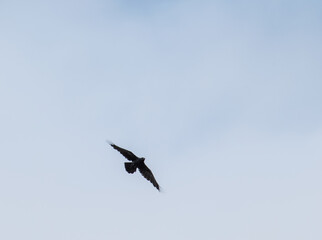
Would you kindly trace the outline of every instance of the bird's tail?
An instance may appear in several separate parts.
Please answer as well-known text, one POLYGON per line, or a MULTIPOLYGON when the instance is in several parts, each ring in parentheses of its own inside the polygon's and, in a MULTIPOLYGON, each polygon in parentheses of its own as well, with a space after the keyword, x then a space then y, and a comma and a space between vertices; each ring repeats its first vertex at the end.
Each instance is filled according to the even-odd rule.
POLYGON ((136 171, 137 167, 134 163, 128 162, 126 162, 124 163, 126 171, 131 174, 132 174, 136 171))

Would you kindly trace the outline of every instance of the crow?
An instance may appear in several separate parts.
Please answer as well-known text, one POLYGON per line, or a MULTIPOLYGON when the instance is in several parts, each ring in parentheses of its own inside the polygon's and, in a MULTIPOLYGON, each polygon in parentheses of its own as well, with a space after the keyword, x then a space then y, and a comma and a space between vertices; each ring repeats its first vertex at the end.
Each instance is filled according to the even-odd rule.
POLYGON ((134 154, 132 152, 122 148, 114 144, 115 143, 108 142, 112 147, 121 153, 124 157, 133 162, 126 162, 124 163, 126 171, 131 174, 133 174, 137 168, 142 175, 142 176, 152 183, 154 187, 158 189, 160 192, 160 188, 159 185, 155 179, 151 170, 144 164, 145 158, 143 157, 139 158, 134 154))

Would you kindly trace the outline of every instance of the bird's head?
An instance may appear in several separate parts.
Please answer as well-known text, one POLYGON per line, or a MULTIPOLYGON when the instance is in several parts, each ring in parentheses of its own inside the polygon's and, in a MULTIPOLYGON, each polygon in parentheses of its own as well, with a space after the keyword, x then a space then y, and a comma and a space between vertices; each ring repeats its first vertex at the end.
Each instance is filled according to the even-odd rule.
POLYGON ((144 162, 145 160, 145 158, 143 157, 139 159, 144 162))

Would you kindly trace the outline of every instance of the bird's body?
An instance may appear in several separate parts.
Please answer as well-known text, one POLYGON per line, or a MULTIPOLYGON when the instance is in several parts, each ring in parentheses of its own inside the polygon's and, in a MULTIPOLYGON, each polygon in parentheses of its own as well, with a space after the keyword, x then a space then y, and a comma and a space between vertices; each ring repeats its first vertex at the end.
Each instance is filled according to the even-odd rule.
POLYGON ((132 162, 126 162, 124 163, 126 171, 131 174, 133 174, 138 168, 142 176, 152 183, 154 187, 156 187, 160 192, 160 188, 158 184, 153 175, 152 171, 144 164, 145 158, 140 158, 138 157, 130 151, 129 151, 118 146, 112 143, 109 143, 112 147, 118 151, 126 158, 132 162))

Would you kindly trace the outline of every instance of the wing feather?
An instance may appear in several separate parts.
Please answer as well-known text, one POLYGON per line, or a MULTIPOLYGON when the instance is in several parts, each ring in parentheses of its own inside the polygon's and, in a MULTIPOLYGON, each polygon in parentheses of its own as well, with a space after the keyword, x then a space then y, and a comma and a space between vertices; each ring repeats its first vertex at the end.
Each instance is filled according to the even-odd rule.
POLYGON ((138 157, 130 151, 122 148, 112 143, 110 143, 111 146, 118 151, 126 158, 131 161, 134 161, 138 159, 138 157))
POLYGON ((159 185, 155 179, 153 174, 151 170, 143 163, 139 165, 138 168, 143 177, 145 178, 152 183, 154 187, 156 187, 160 192, 160 188, 159 185))

